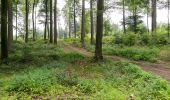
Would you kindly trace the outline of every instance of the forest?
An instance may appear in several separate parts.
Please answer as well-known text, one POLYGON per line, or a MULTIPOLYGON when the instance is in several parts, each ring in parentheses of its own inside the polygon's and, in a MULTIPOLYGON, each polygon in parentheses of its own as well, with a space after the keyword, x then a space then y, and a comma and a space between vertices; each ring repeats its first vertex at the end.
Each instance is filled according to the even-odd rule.
POLYGON ((170 100, 170 0, 1 0, 0 5, 0 78, 0 100, 170 100))

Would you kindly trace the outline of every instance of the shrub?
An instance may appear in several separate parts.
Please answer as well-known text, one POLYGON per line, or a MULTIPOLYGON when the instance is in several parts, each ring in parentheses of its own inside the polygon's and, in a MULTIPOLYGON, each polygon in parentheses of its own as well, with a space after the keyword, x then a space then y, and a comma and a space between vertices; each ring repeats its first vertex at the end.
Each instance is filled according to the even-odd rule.
POLYGON ((9 85, 7 89, 7 91, 12 92, 23 92, 28 93, 39 94, 43 94, 49 91, 50 91, 51 87, 56 83, 56 79, 55 78, 49 69, 43 68, 45 69, 40 69, 25 73, 26 74, 21 75, 17 75, 13 77, 9 83, 9 85))
POLYGON ((136 44, 137 44, 138 37, 137 34, 132 33, 128 33, 130 34, 123 35, 123 44, 128 46, 132 46, 136 44))

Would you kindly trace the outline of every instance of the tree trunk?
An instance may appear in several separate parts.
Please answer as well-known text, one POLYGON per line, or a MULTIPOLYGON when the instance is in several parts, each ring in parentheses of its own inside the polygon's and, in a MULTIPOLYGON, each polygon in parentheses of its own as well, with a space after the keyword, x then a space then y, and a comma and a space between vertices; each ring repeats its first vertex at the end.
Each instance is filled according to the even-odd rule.
POLYGON ((104 0, 98 0, 97 3, 97 29, 96 40, 95 55, 95 60, 98 61, 103 59, 102 50, 102 44, 103 30, 103 19, 104 5, 104 0))
POLYGON ((69 38, 71 38, 71 11, 69 6, 69 38))
POLYGON ((48 1, 46 0, 45 3, 45 10, 46 14, 45 12, 46 16, 45 22, 44 35, 44 40, 48 39, 47 38, 47 29, 48 17, 48 1))
POLYGON ((35 9, 35 0, 34 0, 33 4, 32 17, 33 29, 33 41, 35 41, 35 20, 33 19, 35 19, 34 15, 35 9))
POLYGON ((27 44, 28 40, 28 14, 29 16, 28 11, 29 7, 28 9, 29 5, 28 4, 28 0, 26 0, 25 5, 26 7, 25 11, 26 9, 26 30, 25 41, 27 44))
POLYGON ((1 59, 3 60, 7 58, 8 58, 8 48, 7 33, 7 8, 8 10, 7 5, 7 1, 5 0, 1 0, 1 59))
POLYGON ((149 34, 149 3, 147 6, 147 31, 149 34))
POLYGON ((76 1, 74 0, 74 33, 76 39, 77 26, 76 23, 76 1))
POLYGON ((17 42, 18 35, 17 31, 19 30, 17 30, 18 26, 18 1, 16 4, 16 40, 17 42))
POLYGON ((169 15, 169 2, 170 4, 169 0, 167 1, 168 3, 168 39, 170 36, 170 32, 169 28, 170 28, 169 15))
POLYGON ((126 33, 126 29, 125 16, 125 0, 123 0, 123 29, 125 35, 126 33))
POLYGON ((91 44, 94 44, 94 29, 93 24, 94 26, 93 15, 93 0, 90 0, 90 11, 91 23, 91 44))
POLYGON ((53 19, 52 15, 53 17, 52 10, 53 10, 52 7, 53 9, 52 5, 53 1, 52 3, 53 0, 50 0, 50 43, 53 43, 53 19))
POLYGON ((157 21, 156 23, 157 19, 157 10, 156 6, 157 8, 156 4, 156 0, 152 0, 152 32, 155 32, 156 34, 157 21))
POLYGON ((85 0, 82 0, 82 17, 81 22, 82 20, 81 25, 81 41, 83 48, 85 45, 84 41, 85 33, 85 0))
POLYGON ((10 50, 12 45, 13 37, 13 0, 8 0, 8 49, 10 50))
POLYGON ((34 33, 35 31, 34 37, 36 41, 37 36, 36 32, 37 34, 37 22, 36 18, 37 18, 36 5, 35 7, 35 26, 34 31, 35 29, 34 33))
POLYGON ((57 34, 58 36, 57 29, 57 0, 55 0, 55 1, 54 5, 55 3, 54 7, 54 43, 57 44, 57 34))

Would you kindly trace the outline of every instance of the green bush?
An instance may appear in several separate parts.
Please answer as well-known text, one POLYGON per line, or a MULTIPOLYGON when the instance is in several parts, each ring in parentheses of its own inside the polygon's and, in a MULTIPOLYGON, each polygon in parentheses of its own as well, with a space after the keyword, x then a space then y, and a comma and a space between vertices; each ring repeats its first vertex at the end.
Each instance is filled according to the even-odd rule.
POLYGON ((106 46, 103 51, 107 54, 111 54, 113 55, 120 56, 132 59, 137 61, 141 60, 144 61, 148 61, 153 62, 157 61, 157 60, 159 56, 159 49, 153 48, 149 48, 145 47, 147 48, 143 47, 144 48, 136 47, 124 47, 116 46, 110 47, 106 46))
POLYGON ((125 35, 123 35, 123 44, 129 46, 133 46, 137 44, 138 40, 138 35, 133 33, 129 33, 125 35))
POLYGON ((43 68, 45 69, 40 69, 29 72, 24 73, 26 74, 21 75, 17 75, 12 78, 9 83, 9 85, 7 89, 7 91, 12 92, 21 92, 37 94, 43 94, 50 91, 51 87, 55 85, 56 84, 56 80, 54 75, 53 75, 49 69, 43 68))

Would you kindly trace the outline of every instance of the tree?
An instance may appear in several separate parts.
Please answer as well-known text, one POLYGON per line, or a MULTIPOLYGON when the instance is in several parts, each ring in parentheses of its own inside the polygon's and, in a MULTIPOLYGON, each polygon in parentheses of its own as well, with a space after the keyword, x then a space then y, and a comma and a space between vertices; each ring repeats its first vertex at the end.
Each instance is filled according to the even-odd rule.
POLYGON ((54 7, 54 43, 57 44, 57 34, 58 36, 57 29, 57 0, 55 0, 55 1, 54 5, 55 3, 54 7))
POLYGON ((157 7, 156 3, 157 4, 156 0, 152 0, 152 32, 156 32, 157 22, 157 8, 155 7, 157 7))
POLYGON ((12 43, 13 39, 13 0, 8 0, 8 48, 10 51, 12 43))
POLYGON ((34 21, 35 17, 35 14, 34 16, 35 12, 35 0, 33 2, 33 4, 32 17, 32 22, 33 20, 32 24, 33 22, 33 41, 35 41, 35 19, 34 21))
POLYGON ((93 21, 94 23, 93 18, 93 0, 90 0, 90 12, 91 24, 91 44, 95 43, 94 42, 94 25, 93 21))
POLYGON ((77 26, 76 23, 76 0, 74 0, 74 6, 73 4, 74 8, 74 35, 76 39, 77 26))
POLYGON ((28 40, 28 23, 29 11, 29 5, 28 0, 26 0, 25 3, 26 16, 26 20, 25 18, 26 22, 26 30, 25 41, 27 44, 28 40))
POLYGON ((53 8, 52 6, 53 0, 50 0, 50 43, 53 43, 53 16, 52 18, 53 14, 53 10, 52 12, 53 8))
POLYGON ((125 14, 125 0, 121 1, 123 2, 123 29, 125 35, 126 33, 126 26, 125 17, 126 19, 125 14))
POLYGON ((17 41, 18 33, 18 28, 17 30, 18 26, 18 2, 20 1, 16 0, 15 4, 16 2, 16 9, 15 7, 16 11, 16 39, 17 41))
POLYGON ((83 48, 85 45, 84 41, 85 33, 85 0, 82 0, 82 17, 81 22, 82 20, 81 25, 81 41, 83 48))
POLYGON ((7 5, 7 1, 5 0, 1 0, 1 33, 2 31, 1 36, 1 59, 3 60, 7 58, 8 58, 8 47, 7 32, 7 12, 8 8, 7 5))
POLYGON ((103 30, 103 18, 104 4, 104 0, 98 0, 97 3, 97 25, 96 23, 97 27, 96 40, 95 55, 95 60, 98 61, 103 59, 102 50, 102 44, 103 30))

